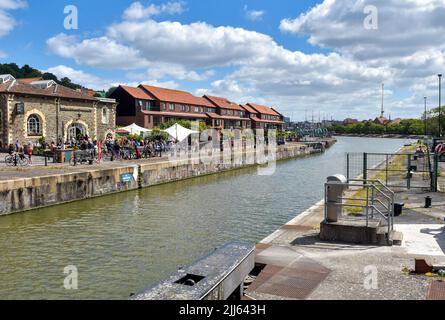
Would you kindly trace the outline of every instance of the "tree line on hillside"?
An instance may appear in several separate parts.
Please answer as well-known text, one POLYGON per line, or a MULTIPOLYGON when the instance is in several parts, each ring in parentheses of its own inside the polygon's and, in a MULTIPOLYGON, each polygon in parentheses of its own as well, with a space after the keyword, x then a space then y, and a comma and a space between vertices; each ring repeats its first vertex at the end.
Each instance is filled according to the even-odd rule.
POLYGON ((42 73, 41 71, 31 67, 26 64, 20 67, 15 63, 8 63, 6 64, 0 64, 0 74, 9 74, 16 78, 42 78, 45 80, 52 80, 59 84, 75 90, 83 88, 83 86, 72 82, 70 78, 64 77, 60 79, 55 75, 51 73, 47 72, 42 73))
MULTIPOLYGON (((398 124, 390 124, 386 125, 378 124, 372 121, 365 121, 355 124, 350 124, 346 125, 342 124, 338 125, 334 125, 330 130, 338 134, 387 134, 410 135, 425 135, 425 121, 426 123, 426 131, 427 135, 438 136, 439 132, 439 108, 435 108, 426 113, 426 122, 425 119, 425 113, 423 113, 420 119, 404 119, 398 124)), ((445 132, 445 107, 441 107, 441 124, 442 132, 445 132)))

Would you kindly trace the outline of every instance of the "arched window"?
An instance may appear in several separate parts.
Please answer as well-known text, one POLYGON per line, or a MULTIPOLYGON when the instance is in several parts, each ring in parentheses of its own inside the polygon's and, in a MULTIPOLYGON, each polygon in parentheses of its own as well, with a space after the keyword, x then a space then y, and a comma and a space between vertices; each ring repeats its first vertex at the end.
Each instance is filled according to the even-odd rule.
POLYGON ((109 120, 108 122, 108 110, 105 106, 102 110, 102 124, 108 124, 109 120))
POLYGON ((27 123, 28 135, 33 136, 40 135, 42 134, 41 123, 40 119, 37 115, 33 114, 28 117, 27 123))

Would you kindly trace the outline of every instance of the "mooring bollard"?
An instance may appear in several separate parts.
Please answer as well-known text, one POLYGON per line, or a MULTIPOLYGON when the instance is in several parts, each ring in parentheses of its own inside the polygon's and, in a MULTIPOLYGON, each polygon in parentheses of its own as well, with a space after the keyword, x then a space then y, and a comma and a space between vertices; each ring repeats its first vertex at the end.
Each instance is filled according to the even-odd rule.
POLYGON ((430 196, 426 196, 428 197, 425 197, 425 207, 423 208, 431 208, 432 206, 432 198, 430 196))

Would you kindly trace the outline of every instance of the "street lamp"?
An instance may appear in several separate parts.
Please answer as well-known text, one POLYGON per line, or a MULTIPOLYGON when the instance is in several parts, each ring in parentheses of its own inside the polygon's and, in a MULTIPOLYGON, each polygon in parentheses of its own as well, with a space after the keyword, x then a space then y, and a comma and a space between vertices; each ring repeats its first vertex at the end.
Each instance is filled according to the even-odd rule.
POLYGON ((441 84, 442 74, 438 74, 439 82, 439 118, 438 116, 439 124, 439 138, 442 137, 441 124, 441 84))
POLYGON ((424 100, 425 104, 424 108, 425 106, 424 117, 424 135, 427 136, 427 98, 425 95, 424 100))

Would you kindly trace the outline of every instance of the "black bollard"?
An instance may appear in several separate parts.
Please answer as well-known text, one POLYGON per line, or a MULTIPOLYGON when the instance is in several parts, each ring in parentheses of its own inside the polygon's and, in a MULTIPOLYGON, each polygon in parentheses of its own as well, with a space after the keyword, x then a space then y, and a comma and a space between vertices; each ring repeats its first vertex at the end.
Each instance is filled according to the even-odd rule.
POLYGON ((432 198, 428 196, 426 197, 425 198, 425 207, 423 208, 431 208, 432 206, 432 198))

